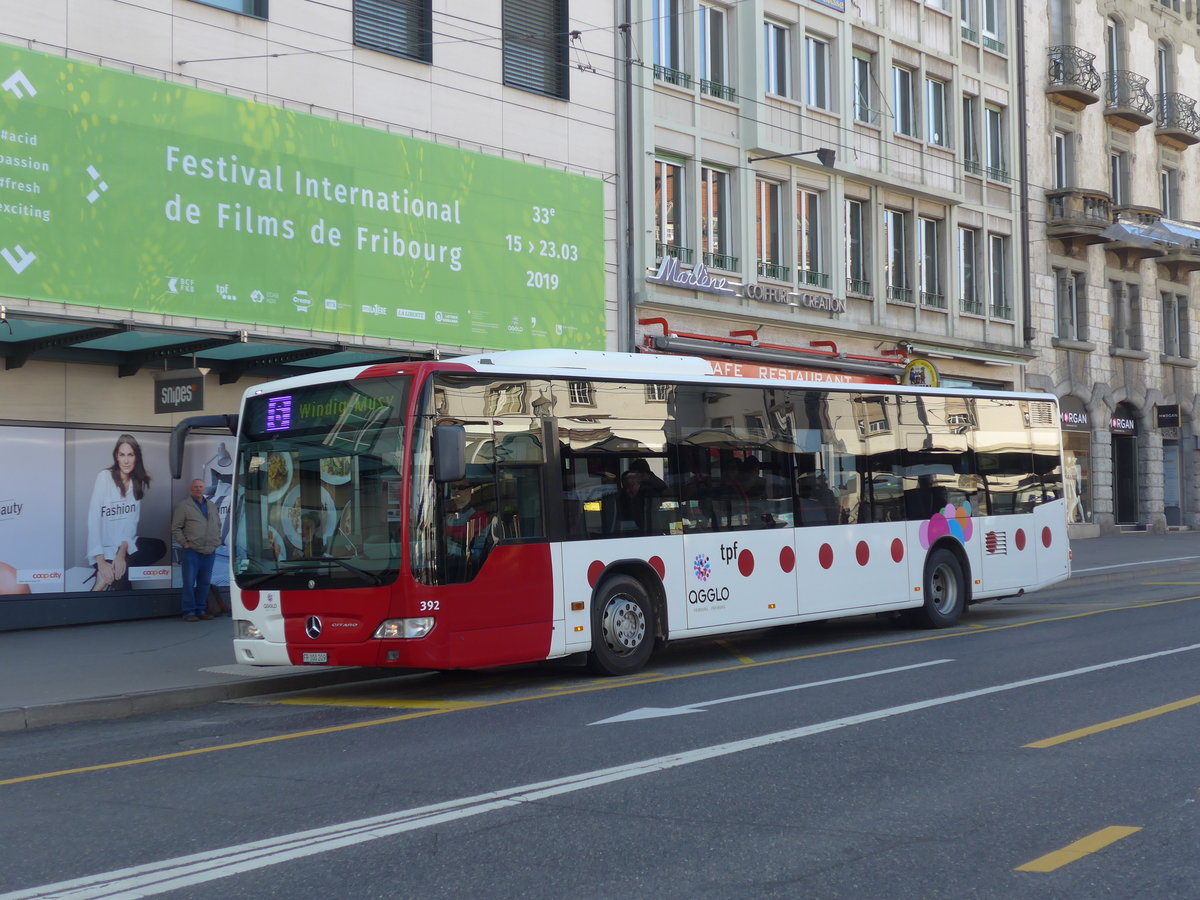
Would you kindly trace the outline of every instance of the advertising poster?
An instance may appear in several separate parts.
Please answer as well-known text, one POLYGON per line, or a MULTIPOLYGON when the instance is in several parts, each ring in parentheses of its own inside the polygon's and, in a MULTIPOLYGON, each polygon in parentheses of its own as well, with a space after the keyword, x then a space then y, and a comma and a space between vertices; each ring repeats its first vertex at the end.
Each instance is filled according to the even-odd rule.
POLYGON ((496 349, 605 348, 603 187, 600 180, 416 139, 0 44, 0 294, 187 317, 496 349))
POLYGON ((6 464, 0 467, 0 595, 55 593, 65 590, 63 541, 64 527, 64 434, 61 430, 44 428, 0 427, 0 443, 3 447, 6 464))
MULTIPOLYGON (((67 523, 65 535, 65 591, 135 590, 149 588, 170 588, 172 581, 169 527, 174 492, 168 464, 169 434, 72 429, 66 431, 65 478, 65 504, 67 523)), ((58 481, 64 481, 61 468, 58 481)))

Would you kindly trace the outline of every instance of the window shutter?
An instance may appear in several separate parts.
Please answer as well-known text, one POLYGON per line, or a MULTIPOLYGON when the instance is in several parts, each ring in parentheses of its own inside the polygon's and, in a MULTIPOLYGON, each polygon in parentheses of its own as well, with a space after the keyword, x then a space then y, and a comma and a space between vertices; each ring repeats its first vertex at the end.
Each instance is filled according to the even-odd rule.
POLYGON ((428 63, 432 62, 431 21, 431 0, 354 0, 353 39, 355 45, 406 58, 428 63))
POLYGON ((568 100, 567 31, 567 15, 566 0, 504 0, 502 8, 503 60, 503 81, 507 86, 568 100))

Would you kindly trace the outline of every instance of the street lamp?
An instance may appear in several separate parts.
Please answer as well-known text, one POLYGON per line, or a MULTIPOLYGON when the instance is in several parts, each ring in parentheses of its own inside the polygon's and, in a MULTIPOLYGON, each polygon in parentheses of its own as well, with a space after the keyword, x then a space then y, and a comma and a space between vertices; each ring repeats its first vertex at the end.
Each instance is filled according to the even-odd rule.
POLYGON ((836 157, 836 153, 834 149, 828 148, 820 148, 813 150, 777 154, 754 158, 748 158, 748 162, 752 163, 767 160, 808 155, 816 155, 821 165, 828 167, 833 167, 836 157))

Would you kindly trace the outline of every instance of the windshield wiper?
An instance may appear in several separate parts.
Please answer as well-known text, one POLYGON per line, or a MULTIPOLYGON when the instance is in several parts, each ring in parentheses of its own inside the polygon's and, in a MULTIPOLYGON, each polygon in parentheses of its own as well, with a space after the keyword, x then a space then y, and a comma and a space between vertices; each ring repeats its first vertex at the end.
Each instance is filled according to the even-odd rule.
POLYGON ((383 584, 382 580, 377 574, 370 572, 350 563, 343 559, 335 557, 327 557, 320 560, 323 562, 331 562, 339 565, 358 576, 365 582, 373 586, 379 586, 383 584))

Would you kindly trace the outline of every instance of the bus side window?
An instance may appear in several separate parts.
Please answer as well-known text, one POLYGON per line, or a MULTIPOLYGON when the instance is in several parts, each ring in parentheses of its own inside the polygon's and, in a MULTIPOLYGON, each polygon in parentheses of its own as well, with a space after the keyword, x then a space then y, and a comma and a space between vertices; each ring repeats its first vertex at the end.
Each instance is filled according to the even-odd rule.
POLYGON ((499 516, 500 536, 505 539, 545 537, 545 526, 541 501, 540 466, 501 466, 499 476, 499 516))

